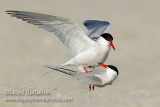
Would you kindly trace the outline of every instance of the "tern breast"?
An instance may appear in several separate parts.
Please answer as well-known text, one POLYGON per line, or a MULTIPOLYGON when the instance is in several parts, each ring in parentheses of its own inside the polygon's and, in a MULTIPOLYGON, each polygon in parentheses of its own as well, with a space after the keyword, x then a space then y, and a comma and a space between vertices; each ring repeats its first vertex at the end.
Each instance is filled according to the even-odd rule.
POLYGON ((99 49, 98 47, 99 53, 98 51, 99 54, 98 55, 99 63, 104 63, 108 56, 110 51, 110 47, 105 39, 101 37, 102 38, 98 38, 100 39, 96 42, 98 42, 98 45, 99 49))

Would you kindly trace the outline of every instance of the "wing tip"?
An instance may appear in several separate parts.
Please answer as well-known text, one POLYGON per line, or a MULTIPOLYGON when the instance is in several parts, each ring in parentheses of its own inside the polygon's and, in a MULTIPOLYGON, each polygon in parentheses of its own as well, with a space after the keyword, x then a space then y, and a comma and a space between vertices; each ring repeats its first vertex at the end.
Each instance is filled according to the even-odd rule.
POLYGON ((17 13, 19 11, 11 10, 7 10, 5 11, 8 15, 9 14, 17 13))
POLYGON ((106 21, 94 20, 86 20, 82 23, 86 26, 88 26, 94 24, 101 24, 99 23, 103 24, 110 25, 110 22, 106 21))

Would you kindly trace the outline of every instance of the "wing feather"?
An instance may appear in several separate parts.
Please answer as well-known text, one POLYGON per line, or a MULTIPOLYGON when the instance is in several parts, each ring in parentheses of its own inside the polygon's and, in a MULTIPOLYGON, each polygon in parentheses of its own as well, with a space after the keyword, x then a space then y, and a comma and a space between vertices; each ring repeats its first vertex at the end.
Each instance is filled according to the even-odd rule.
POLYGON ((21 11, 6 11, 7 13, 14 17, 16 17, 23 20, 23 21, 27 21, 29 23, 38 26, 38 27, 46 30, 52 33, 58 37, 58 38, 69 50, 72 55, 73 56, 74 56, 80 52, 86 49, 86 47, 88 47, 92 46, 95 42, 88 37, 87 36, 81 29, 79 26, 74 23, 69 19, 57 16, 54 16, 37 13, 21 11))
POLYGON ((96 39, 100 36, 109 28, 110 24, 110 23, 106 21, 92 20, 88 20, 84 21, 85 28, 86 27, 88 30, 88 37, 90 37, 92 39, 96 39))

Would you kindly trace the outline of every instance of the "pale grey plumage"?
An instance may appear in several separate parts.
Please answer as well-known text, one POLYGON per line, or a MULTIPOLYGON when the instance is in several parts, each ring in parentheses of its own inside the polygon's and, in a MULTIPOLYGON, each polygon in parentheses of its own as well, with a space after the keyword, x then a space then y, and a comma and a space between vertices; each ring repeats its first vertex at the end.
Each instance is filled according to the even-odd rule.
POLYGON ((86 49, 86 47, 90 47, 93 43, 94 45, 94 41, 89 38, 81 29, 81 28, 71 21, 70 19, 57 16, 46 15, 44 14, 30 12, 18 11, 5 11, 9 14, 11 14, 11 16, 16 17, 34 25, 38 26, 38 27, 46 30, 56 35, 61 42, 69 49, 70 53, 74 56, 80 52, 86 49))
MULTIPOLYGON (((59 68, 47 66, 44 66, 51 69, 54 70, 67 74, 74 77, 75 78, 89 85, 94 85, 99 87, 103 87, 107 85, 111 85, 113 81, 117 78, 118 74, 118 70, 115 66, 111 65, 107 65, 108 68, 104 69, 106 70, 103 70, 92 68, 89 69, 93 72, 86 73, 84 69, 79 69, 76 71, 64 68, 59 68)), ((81 68, 80 65, 79 67, 81 68)))
POLYGON ((100 78, 95 75, 102 75, 106 72, 104 71, 99 70, 95 69, 92 69, 92 72, 88 73, 87 73, 84 71, 85 72, 79 71, 80 72, 76 71, 63 68, 59 68, 48 66, 44 66, 53 70, 54 70, 67 74, 72 76, 81 81, 90 85, 90 84, 94 85, 98 85, 102 84, 102 82, 100 78))
POLYGON ((109 28, 110 24, 110 23, 106 21, 92 20, 88 20, 84 21, 85 28, 86 27, 88 30, 88 35, 91 39, 96 40, 97 39, 109 28))
POLYGON ((54 16, 37 13, 32 12, 18 11, 6 11, 7 13, 14 17, 16 17, 34 25, 38 26, 38 27, 46 30, 54 34, 68 49, 72 55, 73 57, 62 64, 61 64, 56 67, 62 67, 72 65, 78 65, 89 66, 94 67, 99 66, 99 63, 104 63, 104 62, 108 56, 110 49, 110 45, 108 39, 104 39, 106 38, 99 36, 108 28, 109 24, 109 22, 101 21, 89 20, 85 22, 85 25, 89 31, 89 36, 87 36, 77 24, 73 23, 70 19, 57 16, 54 16), (95 41, 94 42, 95 38, 96 37, 97 40, 95 41), (97 36, 96 36, 95 35, 97 34, 97 36), (97 28, 96 26, 97 24, 97 28))

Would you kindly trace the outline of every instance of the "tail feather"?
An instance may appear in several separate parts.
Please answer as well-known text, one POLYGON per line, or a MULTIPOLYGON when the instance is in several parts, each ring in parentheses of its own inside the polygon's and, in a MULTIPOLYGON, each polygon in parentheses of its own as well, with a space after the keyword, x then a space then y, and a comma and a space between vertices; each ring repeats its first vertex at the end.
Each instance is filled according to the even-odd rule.
MULTIPOLYGON (((71 73, 72 70, 61 68, 54 67, 48 66, 44 66, 50 69, 58 71, 69 75, 72 75, 72 71, 71 73), (66 71, 67 70, 69 71, 66 71)), ((47 73, 49 73, 48 71, 47 73)), ((52 72, 52 71, 51 70, 51 72, 52 72)), ((46 74, 46 73, 45 72, 45 74, 46 74)))
POLYGON ((61 68, 67 66, 74 65, 74 63, 73 59, 74 58, 70 59, 61 64, 55 67, 57 68, 61 68))

